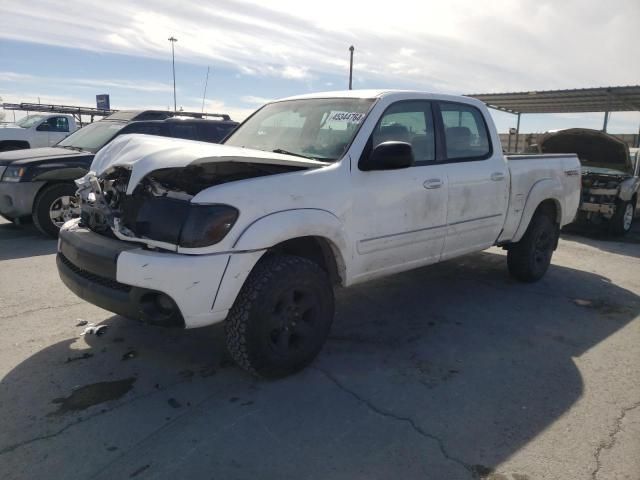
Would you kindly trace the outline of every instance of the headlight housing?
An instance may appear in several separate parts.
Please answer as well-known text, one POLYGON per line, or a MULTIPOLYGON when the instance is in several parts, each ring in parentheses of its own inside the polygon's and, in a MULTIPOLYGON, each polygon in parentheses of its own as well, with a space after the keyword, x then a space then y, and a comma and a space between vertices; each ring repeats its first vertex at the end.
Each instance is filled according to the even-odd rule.
POLYGON ((2 176, 1 180, 5 182, 19 182, 26 173, 26 168, 18 166, 7 166, 2 176))
POLYGON ((221 241, 234 225, 240 212, 232 206, 221 204, 203 205, 166 197, 153 197, 141 200, 130 197, 122 207, 123 215, 122 219, 123 225, 129 229, 137 236, 180 246, 186 248, 199 248, 213 245, 221 241))
POLYGON ((216 244, 223 239, 233 226, 237 219, 239 214, 238 210, 233 207, 226 205, 199 205, 193 204, 190 209, 188 217, 182 227, 180 235, 179 246, 187 248, 195 248, 204 247, 216 244))

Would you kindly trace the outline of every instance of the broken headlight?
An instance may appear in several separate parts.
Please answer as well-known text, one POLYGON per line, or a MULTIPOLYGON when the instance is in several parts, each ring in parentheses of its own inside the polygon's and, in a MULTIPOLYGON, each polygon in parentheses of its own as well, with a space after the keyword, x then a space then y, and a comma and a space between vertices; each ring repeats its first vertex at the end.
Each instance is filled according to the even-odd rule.
POLYGON ((222 240, 233 226, 238 217, 239 211, 233 207, 226 205, 201 205, 193 204, 190 209, 188 216, 182 228, 179 244, 181 247, 194 248, 209 246, 217 243, 222 240))
POLYGON ((187 201, 165 197, 137 198, 129 198, 124 201, 123 207, 122 224, 134 234, 139 237, 168 243, 187 248, 199 248, 216 244, 224 238, 235 222, 239 213, 237 209, 228 205, 217 204, 209 205, 193 204, 187 201))

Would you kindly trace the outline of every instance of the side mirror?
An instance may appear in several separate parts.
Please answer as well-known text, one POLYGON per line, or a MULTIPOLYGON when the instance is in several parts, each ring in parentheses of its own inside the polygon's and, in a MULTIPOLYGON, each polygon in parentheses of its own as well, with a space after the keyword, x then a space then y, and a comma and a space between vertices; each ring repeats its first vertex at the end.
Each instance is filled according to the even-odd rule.
POLYGON ((49 124, 45 122, 39 125, 36 130, 39 131, 49 131, 50 129, 50 128, 49 124))
POLYGON ((413 166, 415 162, 411 144, 399 141, 388 141, 379 144, 375 147, 368 157, 360 160, 359 165, 359 169, 364 171, 383 170, 391 170, 405 168, 413 166))

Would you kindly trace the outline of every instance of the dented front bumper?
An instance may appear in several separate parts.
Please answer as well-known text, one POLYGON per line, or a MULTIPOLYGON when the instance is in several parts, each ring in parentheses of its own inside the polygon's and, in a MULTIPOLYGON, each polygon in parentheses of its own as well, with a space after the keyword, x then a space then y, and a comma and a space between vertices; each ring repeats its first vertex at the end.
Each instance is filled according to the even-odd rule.
POLYGON ((61 279, 76 295, 102 308, 121 315, 153 324, 191 328, 209 325, 224 320, 244 280, 261 252, 225 253, 206 255, 187 255, 146 249, 137 244, 106 237, 79 226, 79 220, 74 220, 64 225, 59 236, 57 264, 61 279))

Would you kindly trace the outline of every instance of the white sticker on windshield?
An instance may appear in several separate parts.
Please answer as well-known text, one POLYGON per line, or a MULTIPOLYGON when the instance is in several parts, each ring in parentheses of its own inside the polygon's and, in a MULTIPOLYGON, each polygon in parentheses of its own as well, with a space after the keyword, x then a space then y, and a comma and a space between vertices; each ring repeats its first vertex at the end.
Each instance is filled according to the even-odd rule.
POLYGON ((345 121, 349 123, 358 123, 364 118, 365 114, 357 112, 335 112, 331 115, 330 120, 341 121, 345 121))

